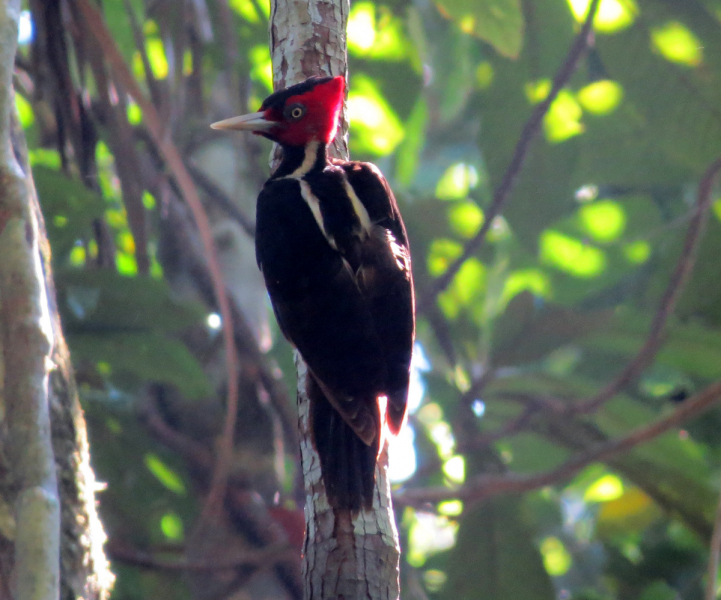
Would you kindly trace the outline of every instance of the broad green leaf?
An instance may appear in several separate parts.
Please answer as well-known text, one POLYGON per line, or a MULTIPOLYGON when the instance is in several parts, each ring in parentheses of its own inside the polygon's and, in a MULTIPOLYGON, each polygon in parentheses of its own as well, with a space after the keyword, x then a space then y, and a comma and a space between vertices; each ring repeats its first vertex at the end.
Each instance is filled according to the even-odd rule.
POLYGON ((506 497, 492 499, 465 511, 461 520, 457 543, 448 557, 447 580, 440 593, 440 598, 444 600, 519 600, 553 600, 556 596, 549 576, 545 569, 542 556, 533 541, 534 536, 525 524, 517 498, 506 497))
POLYGON ((110 371, 109 377, 117 386, 127 390, 136 390, 138 386, 146 382, 160 382, 178 387, 184 397, 191 399, 200 399, 211 393, 210 384, 200 365, 183 343, 152 332, 137 333, 101 332, 96 333, 68 333, 67 338, 74 360, 80 363, 84 361, 94 364, 106 363, 110 371))
POLYGON ((60 302, 59 307, 63 315, 65 327, 70 331, 137 331, 173 332, 201 322, 205 315, 200 305, 176 302, 167 283, 150 277, 126 277, 107 270, 73 270, 59 273, 58 282, 60 302))
POLYGON ((477 36, 490 44, 501 54, 510 58, 517 58, 523 45, 524 23, 520 0, 437 0, 441 12, 453 19, 463 31, 477 36))
POLYGON ((97 193, 90 190, 77 180, 68 178, 58 170, 35 164, 33 168, 33 176, 41 205, 45 216, 48 235, 53 252, 53 257, 56 264, 62 266, 69 256, 77 242, 92 238, 92 222, 103 215, 105 208, 103 200, 97 193))

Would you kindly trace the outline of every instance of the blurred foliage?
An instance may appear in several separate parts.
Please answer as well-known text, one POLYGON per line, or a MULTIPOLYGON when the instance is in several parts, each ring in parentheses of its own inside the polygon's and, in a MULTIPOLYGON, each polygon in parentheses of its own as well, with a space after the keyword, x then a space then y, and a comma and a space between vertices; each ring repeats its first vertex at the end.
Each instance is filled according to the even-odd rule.
MULTIPOLYGON (((656 358, 639 377, 595 412, 561 419, 535 402, 544 398, 567 404, 591 397, 616 376, 641 347, 680 253, 699 179, 721 151, 721 4, 716 0, 600 0, 593 47, 551 105, 501 217, 494 219, 484 247, 465 262, 429 312, 419 315, 417 365, 408 436, 393 449, 403 487, 456 486, 481 474, 538 473, 667 414, 721 375, 721 189, 714 188, 714 207, 690 277, 656 358)), ((24 14, 15 97, 52 247, 59 305, 88 417, 95 469, 108 486, 100 504, 117 561, 115 598, 223 597, 240 586, 252 597, 294 597, 293 586, 239 576, 226 592, 174 570, 133 565, 119 547, 172 562, 196 521, 222 419, 224 389, 220 325, 192 227, 183 226, 182 202, 145 130, 144 116, 78 29, 66 26, 76 7, 70 1, 31 4, 24 14)), ((412 245, 419 296, 462 254, 465 243, 477 233, 532 109, 545 98, 590 4, 589 0, 385 0, 352 2, 348 25, 350 146, 353 159, 374 160, 387 175, 401 205, 412 245)), ((604 463, 595 463, 571 479, 519 496, 496 496, 480 503, 453 501, 398 512, 404 544, 403 598, 631 600, 700 599, 721 466, 721 409, 716 409, 604 463)), ((267 43, 269 7, 265 0, 103 1, 102 11, 119 51, 153 102, 185 159, 207 171, 221 192, 199 182, 226 266, 236 260, 227 248, 252 248, 230 212, 217 200, 228 180, 241 181, 236 210, 252 212, 252 198, 268 171, 266 141, 220 139, 206 125, 240 110, 254 110, 271 89, 272 72, 267 43)), ((282 444, 282 410, 267 399, 273 388, 259 374, 281 372, 289 391, 295 387, 289 348, 277 333, 264 342, 243 294, 263 290, 243 271, 225 271, 239 310, 258 340, 236 338, 243 357, 238 439, 231 484, 257 500, 291 540, 298 537, 299 488, 294 448, 282 444)), ((228 517, 243 544, 266 544, 245 513, 228 517)))

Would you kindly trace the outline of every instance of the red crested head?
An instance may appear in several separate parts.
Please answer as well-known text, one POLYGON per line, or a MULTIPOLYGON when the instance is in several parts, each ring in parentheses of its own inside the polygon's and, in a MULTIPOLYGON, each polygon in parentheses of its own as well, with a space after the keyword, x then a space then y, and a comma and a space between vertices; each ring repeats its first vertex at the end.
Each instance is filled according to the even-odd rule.
POLYGON ((284 146, 304 146, 313 141, 329 144, 335 137, 345 92, 345 79, 339 76, 322 78, 312 77, 304 82, 274 93, 263 101, 259 112, 214 123, 211 127, 219 129, 249 130, 256 134, 264 136, 284 146))

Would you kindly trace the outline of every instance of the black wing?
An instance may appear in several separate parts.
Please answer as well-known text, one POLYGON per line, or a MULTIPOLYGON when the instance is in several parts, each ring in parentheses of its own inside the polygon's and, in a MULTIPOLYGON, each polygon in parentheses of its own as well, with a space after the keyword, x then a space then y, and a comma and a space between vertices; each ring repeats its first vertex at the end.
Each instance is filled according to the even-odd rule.
POLYGON ((336 161, 337 165, 343 168, 355 193, 366 209, 373 225, 371 234, 362 245, 361 265, 357 273, 358 284, 367 301, 375 329, 383 347, 387 370, 386 392, 388 399, 388 423, 391 431, 397 435, 405 419, 415 322, 414 315, 414 293, 409 246, 406 231, 394 196, 386 180, 378 169, 370 163, 336 161))
POLYGON ((379 430, 377 397, 385 392, 387 377, 381 342, 374 324, 375 319, 348 263, 340 253, 331 247, 302 196, 299 181, 286 179, 269 182, 258 197, 256 227, 256 253, 280 328, 285 336, 299 351, 328 399, 362 440, 369 445, 376 441, 379 430))

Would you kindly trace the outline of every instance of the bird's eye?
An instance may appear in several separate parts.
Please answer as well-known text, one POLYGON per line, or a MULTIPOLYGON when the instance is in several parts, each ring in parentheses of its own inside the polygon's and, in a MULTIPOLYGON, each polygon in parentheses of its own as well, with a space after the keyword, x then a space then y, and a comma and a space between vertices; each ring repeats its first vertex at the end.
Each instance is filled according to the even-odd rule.
POLYGON ((300 104, 294 104, 286 108, 285 113, 286 118, 293 120, 298 120, 304 115, 305 111, 305 107, 300 104))

